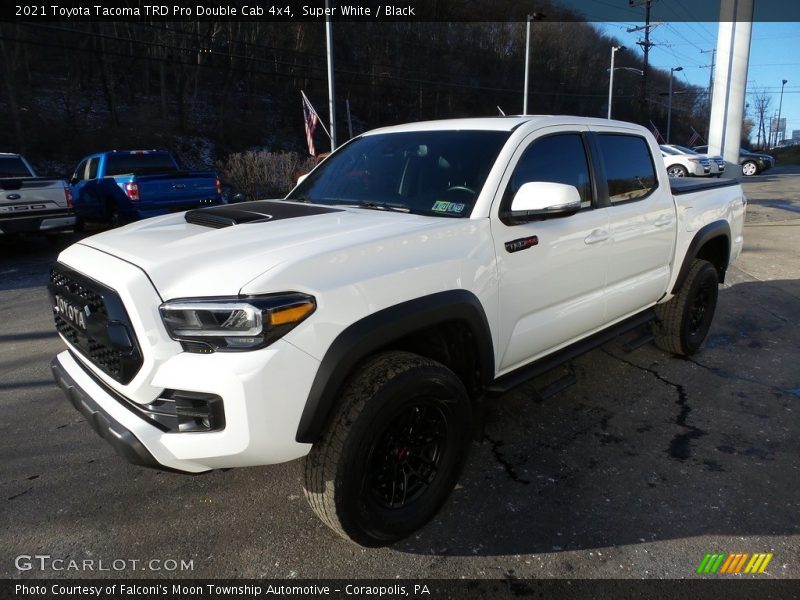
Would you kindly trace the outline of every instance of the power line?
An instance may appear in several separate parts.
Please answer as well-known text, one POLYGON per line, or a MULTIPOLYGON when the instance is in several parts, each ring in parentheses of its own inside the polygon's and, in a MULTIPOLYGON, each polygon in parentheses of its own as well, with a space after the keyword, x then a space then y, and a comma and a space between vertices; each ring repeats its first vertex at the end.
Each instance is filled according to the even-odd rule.
MULTIPOLYGON (((448 88, 515 93, 516 88, 507 88, 476 84, 472 83, 468 84, 438 80, 427 80, 397 76, 389 74, 377 74, 337 69, 337 74, 366 78, 377 78, 386 81, 400 81, 448 88)), ((227 68, 233 71, 251 73, 256 75, 306 79, 324 81, 325 77, 304 74, 280 72, 276 70, 266 71, 228 65, 227 68)), ((14 38, 2 35, 0 39, 7 41, 57 49, 96 54, 95 49, 41 41, 37 41, 14 38)), ((594 94, 558 91, 531 91, 533 95, 574 97, 587 98, 606 98, 606 94, 594 94)), ((212 51, 207 54, 228 58, 244 58, 253 62, 265 64, 275 64, 272 60, 255 58, 212 51)), ((185 66, 197 66, 192 62, 179 60, 172 58, 150 57, 143 57, 149 61, 185 66)), ((147 42, 133 42, 135 43, 182 51, 187 51, 187 49, 163 44, 154 44, 147 42)), ((105 49, 104 54, 118 57, 131 58, 130 54, 105 49)), ((385 84, 371 84, 390 89, 409 89, 385 84)), ((319 67, 307 65, 305 67, 313 71, 325 70, 325 66, 319 67)), ((216 65, 203 64, 199 66, 216 69, 216 65)), ((116 40, 131 41, 116 37, 116 40)), ((277 63, 284 65, 291 65, 291 63, 277 63)), ((627 96, 617 96, 622 99, 627 96)))

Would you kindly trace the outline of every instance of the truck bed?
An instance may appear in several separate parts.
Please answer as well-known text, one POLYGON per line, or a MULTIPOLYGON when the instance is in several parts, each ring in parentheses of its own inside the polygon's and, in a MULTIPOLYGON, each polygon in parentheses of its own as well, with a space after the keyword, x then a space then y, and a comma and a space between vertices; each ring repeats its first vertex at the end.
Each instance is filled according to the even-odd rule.
POLYGON ((682 178, 670 178, 670 187, 673 195, 679 195, 702 191, 739 185, 739 181, 735 179, 720 178, 711 180, 707 179, 699 179, 701 180, 682 178))

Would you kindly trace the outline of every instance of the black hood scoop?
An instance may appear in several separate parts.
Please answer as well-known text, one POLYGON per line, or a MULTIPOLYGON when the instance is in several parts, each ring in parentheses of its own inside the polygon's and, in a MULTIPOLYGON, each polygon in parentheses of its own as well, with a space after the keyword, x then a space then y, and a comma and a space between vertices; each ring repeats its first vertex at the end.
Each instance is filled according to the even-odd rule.
POLYGON ((228 205, 224 205, 190 210, 185 213, 186 222, 197 225, 213 228, 223 228, 235 225, 250 223, 260 223, 284 219, 336 212, 342 212, 339 209, 307 205, 287 201, 261 200, 228 205))

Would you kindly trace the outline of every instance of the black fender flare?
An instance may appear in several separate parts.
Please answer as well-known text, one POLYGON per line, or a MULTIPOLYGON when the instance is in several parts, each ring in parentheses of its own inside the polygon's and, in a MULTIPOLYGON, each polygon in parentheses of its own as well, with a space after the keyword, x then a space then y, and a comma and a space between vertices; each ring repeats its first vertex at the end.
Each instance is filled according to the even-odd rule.
POLYGON ((717 220, 702 227, 695 235, 688 247, 671 293, 676 295, 681 288, 686 278, 691 267, 692 262, 697 256, 700 250, 705 244, 714 239, 720 237, 724 237, 728 245, 728 252, 724 259, 724 264, 717 268, 720 280, 723 280, 730 256, 731 238, 730 224, 724 220, 717 220))
POLYGON ((474 294, 465 290, 451 290, 433 294, 394 305, 371 314, 350 325, 335 338, 323 357, 311 387, 296 433, 296 441, 300 443, 314 443, 319 440, 329 420, 347 377, 361 361, 395 341, 414 333, 436 325, 457 321, 466 323, 475 339, 482 383, 487 386, 494 376, 494 351, 490 328, 482 305, 474 294))

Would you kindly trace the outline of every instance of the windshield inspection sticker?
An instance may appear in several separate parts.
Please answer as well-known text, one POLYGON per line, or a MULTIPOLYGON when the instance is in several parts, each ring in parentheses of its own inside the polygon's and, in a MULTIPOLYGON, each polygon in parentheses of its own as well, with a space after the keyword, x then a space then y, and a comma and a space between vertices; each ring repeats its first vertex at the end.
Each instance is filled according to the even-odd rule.
POLYGON ((436 212, 453 213, 459 214, 463 212, 466 205, 462 203, 456 203, 445 201, 438 200, 433 204, 432 210, 436 212))

